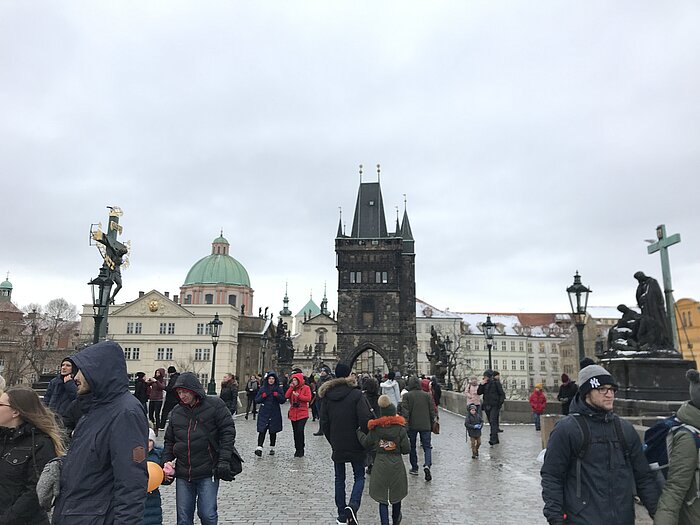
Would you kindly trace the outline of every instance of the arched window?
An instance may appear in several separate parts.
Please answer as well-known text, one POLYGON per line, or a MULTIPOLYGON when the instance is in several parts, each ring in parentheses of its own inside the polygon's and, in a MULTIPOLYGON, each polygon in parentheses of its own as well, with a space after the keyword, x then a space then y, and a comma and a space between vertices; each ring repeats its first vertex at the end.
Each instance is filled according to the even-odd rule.
POLYGON ((230 294, 228 297, 228 304, 234 306, 236 306, 237 300, 237 296, 234 294, 230 294))
POLYGON ((213 304, 213 294, 205 294, 205 304, 213 304))

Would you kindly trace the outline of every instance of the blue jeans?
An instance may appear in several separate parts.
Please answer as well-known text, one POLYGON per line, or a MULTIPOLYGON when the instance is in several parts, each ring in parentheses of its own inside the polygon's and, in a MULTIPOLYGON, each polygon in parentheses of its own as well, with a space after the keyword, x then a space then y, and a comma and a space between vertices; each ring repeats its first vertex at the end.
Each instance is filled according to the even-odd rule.
POLYGON ((412 470, 418 470, 417 443, 418 434, 420 434, 420 439, 424 454, 424 466, 431 467, 432 463, 431 431, 420 431, 408 429, 408 435, 411 448, 410 447, 409 459, 412 470))
POLYGON ((346 464, 342 463, 334 462, 335 474, 335 501, 338 512, 338 517, 342 521, 347 519, 345 507, 349 505, 357 512, 360 506, 362 494, 365 482, 365 474, 364 461, 351 462, 354 479, 352 490, 349 503, 346 503, 346 489, 345 485, 346 479, 346 464))
POLYGON ((217 525, 218 521, 217 502, 217 497, 219 480, 214 480, 210 477, 191 481, 180 478, 176 478, 176 499, 177 525, 193 525, 195 505, 197 506, 197 514, 201 521, 202 525, 217 525))
POLYGON ((535 426, 535 428, 538 432, 540 429, 540 414, 536 413, 533 412, 533 418, 535 426))

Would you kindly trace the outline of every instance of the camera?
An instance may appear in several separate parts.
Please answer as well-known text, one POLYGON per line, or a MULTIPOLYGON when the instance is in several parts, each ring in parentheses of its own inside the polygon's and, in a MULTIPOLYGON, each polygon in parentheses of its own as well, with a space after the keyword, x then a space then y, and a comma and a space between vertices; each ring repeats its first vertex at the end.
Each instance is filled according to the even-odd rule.
POLYGON ((298 408, 300 407, 300 403, 298 402, 294 402, 293 404, 292 402, 292 407, 294 408, 298 408))

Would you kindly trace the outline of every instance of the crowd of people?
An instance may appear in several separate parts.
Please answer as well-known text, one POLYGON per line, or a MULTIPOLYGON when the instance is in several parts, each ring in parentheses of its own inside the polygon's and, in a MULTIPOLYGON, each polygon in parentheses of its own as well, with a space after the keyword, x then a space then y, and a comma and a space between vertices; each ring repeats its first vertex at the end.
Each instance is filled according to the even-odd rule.
MULTIPOLYGON (((195 511, 203 525, 218 524, 218 490, 221 481, 232 481, 236 473, 235 414, 253 415, 258 435, 254 455, 261 460, 267 438, 269 455, 274 455, 277 438, 283 427, 283 408, 291 425, 296 459, 305 455, 305 428, 309 417, 320 420, 317 435, 324 436, 332 450, 336 523, 356 525, 366 478, 369 474, 369 495, 378 505, 378 520, 383 525, 402 523, 402 502, 408 494, 408 475, 419 476, 421 464, 425 483, 432 480, 432 433, 439 431, 440 385, 433 379, 390 372, 383 377, 355 373, 341 361, 333 372, 326 366, 308 377, 297 367, 288 374, 249 375, 245 383, 245 407, 239 400, 239 378, 225 373, 219 396, 208 396, 195 373, 178 373, 174 366, 157 369, 151 377, 137 373, 132 395, 123 352, 117 343, 107 341, 90 346, 62 361, 59 374, 50 382, 43 400, 28 387, 0 388, 0 524, 107 523, 150 525, 163 523, 159 482, 153 483, 152 464, 161 470, 162 484, 175 483, 177 525, 193 525, 195 511), (352 469, 352 485, 347 492, 347 465, 352 469), (157 444, 158 431, 164 431, 162 447, 157 444), (405 466, 402 455, 408 455, 409 470, 405 466), (418 440, 423 456, 419 462, 418 440)), ((617 383, 607 370, 589 360, 583 363, 576 383, 564 374, 557 396, 563 417, 550 433, 541 473, 544 515, 550 525, 608 523, 634 525, 636 496, 659 525, 700 524, 700 375, 689 370, 690 399, 676 414, 679 431, 668 435, 669 465, 663 483, 650 468, 633 425, 613 413, 617 383)), ((473 459, 478 459, 483 425, 488 422, 490 447, 499 445, 500 413, 506 397, 497 371, 487 370, 480 381, 472 376, 464 387, 466 439, 473 459)), ((542 384, 537 384, 529 397, 535 431, 540 431, 540 419, 548 403, 542 384)))

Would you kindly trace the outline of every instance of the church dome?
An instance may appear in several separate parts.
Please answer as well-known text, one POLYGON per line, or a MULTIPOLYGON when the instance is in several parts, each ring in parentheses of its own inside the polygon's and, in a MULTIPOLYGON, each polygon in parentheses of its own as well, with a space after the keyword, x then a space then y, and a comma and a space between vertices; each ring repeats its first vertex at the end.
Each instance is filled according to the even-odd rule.
POLYGON ((229 250, 229 243, 222 235, 212 242, 212 253, 196 262, 189 271, 184 282, 183 286, 202 284, 213 284, 236 285, 250 287, 250 281, 248 273, 243 265, 228 254, 229 250))
POLYGON ((0 284, 0 289, 3 289, 12 290, 13 288, 12 284, 8 281, 10 280, 6 280, 1 283, 0 284))

